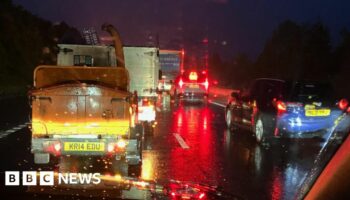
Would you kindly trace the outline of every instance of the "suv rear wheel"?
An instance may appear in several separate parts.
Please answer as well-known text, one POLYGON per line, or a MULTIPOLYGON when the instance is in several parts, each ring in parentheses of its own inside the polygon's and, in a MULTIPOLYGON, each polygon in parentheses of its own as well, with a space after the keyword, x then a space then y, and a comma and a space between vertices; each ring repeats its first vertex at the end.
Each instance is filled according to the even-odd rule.
POLYGON ((226 119, 225 117, 227 128, 230 129, 232 128, 232 116, 230 110, 226 110, 226 119))
POLYGON ((266 132, 265 134, 266 127, 265 129, 264 124, 261 118, 258 118, 257 122, 256 120, 255 129, 255 137, 257 142, 260 143, 264 142, 265 138, 265 136, 266 132))

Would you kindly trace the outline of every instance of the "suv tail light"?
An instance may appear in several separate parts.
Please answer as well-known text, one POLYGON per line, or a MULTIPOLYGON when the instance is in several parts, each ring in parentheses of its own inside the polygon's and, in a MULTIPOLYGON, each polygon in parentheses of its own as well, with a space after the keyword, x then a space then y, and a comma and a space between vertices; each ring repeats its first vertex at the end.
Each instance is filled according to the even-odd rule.
POLYGON ((340 100, 338 104, 339 108, 342 110, 348 109, 347 108, 349 104, 348 100, 343 98, 343 99, 340 100))
POLYGON ((287 111, 287 107, 285 103, 281 101, 277 101, 276 106, 279 112, 283 112, 287 111))

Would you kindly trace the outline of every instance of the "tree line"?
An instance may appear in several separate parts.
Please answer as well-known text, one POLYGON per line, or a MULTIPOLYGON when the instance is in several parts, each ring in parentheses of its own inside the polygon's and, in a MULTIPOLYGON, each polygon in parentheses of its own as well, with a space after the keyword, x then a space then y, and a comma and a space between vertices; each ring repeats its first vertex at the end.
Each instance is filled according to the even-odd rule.
POLYGON ((0 89, 12 87, 16 86, 21 87, 31 84, 33 79, 32 75, 35 67, 40 64, 55 64, 58 50, 57 43, 83 43, 83 40, 79 32, 79 31, 63 22, 55 24, 46 20, 40 18, 30 13, 20 6, 14 6, 11 0, 1 0, 0 3, 0 85, 0 89))
POLYGON ((256 78, 264 77, 291 80, 311 80, 332 82, 339 94, 343 96, 349 96, 347 79, 350 69, 350 33, 347 29, 343 29, 340 33, 341 39, 339 44, 332 48, 330 34, 328 28, 320 22, 312 24, 299 24, 292 21, 288 20, 283 22, 273 31, 272 35, 267 41, 262 51, 254 62, 246 54, 239 54, 229 61, 223 61, 218 54, 211 55, 209 69, 214 78, 221 80, 222 86, 237 88, 247 87, 250 81, 256 78))

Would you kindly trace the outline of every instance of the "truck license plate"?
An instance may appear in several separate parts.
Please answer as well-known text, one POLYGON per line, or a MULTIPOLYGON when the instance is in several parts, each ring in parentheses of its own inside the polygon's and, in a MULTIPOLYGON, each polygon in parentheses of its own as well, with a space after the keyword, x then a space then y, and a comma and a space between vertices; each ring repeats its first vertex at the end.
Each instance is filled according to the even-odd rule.
POLYGON ((105 149, 105 145, 104 143, 96 142, 65 142, 64 145, 64 150, 67 151, 104 151, 105 149))

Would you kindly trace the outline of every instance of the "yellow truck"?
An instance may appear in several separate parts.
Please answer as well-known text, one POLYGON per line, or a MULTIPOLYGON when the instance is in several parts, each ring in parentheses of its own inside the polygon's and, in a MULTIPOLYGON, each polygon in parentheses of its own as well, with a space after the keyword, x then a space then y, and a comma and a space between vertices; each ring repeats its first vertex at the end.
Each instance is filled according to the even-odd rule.
MULTIPOLYGON (((124 57, 119 34, 113 32, 118 66, 112 67, 60 66, 38 66, 34 72, 34 87, 29 93, 30 100, 32 108, 32 122, 31 126, 32 132, 31 150, 34 155, 34 163, 41 164, 49 163, 51 156, 72 155, 90 156, 92 155, 114 157, 118 162, 122 162, 128 165, 140 165, 142 160, 142 145, 143 129, 137 118, 137 96, 129 91, 129 75, 127 70, 124 66, 124 57)), ((108 31, 117 31, 110 25, 105 25, 104 29, 108 31)))

